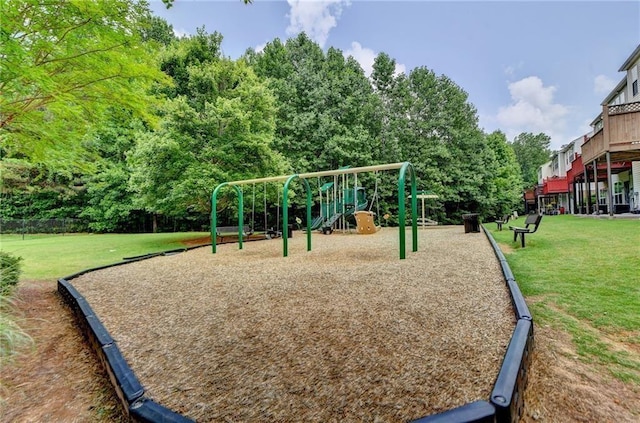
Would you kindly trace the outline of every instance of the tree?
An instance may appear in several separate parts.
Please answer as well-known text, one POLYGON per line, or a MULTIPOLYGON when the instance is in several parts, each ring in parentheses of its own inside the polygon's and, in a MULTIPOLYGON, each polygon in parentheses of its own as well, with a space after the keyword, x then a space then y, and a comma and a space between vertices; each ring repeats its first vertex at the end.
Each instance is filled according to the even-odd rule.
MULTIPOLYGON (((171 8, 172 7, 175 0, 162 0, 162 2, 166 5, 167 9, 171 8)), ((242 0, 245 4, 249 4, 253 3, 253 0, 242 0)))
POLYGON ((142 21, 141 30, 141 37, 144 42, 157 42, 164 46, 168 45, 176 38, 174 34, 173 27, 165 20, 156 16, 148 16, 142 21))
POLYGON ((551 153, 550 147, 550 137, 544 133, 540 133, 535 135, 531 133, 522 133, 515 137, 511 145, 522 172, 522 178, 526 188, 535 186, 538 182, 538 168, 543 164, 549 161, 551 153))
POLYGON ((80 216, 88 220, 89 229, 99 232, 131 231, 139 227, 137 219, 142 213, 134 204, 134 194, 128 187, 131 170, 127 162, 127 155, 133 148, 135 144, 135 136, 146 129, 142 122, 129 111, 121 108, 110 108, 105 118, 106 122, 98 128, 94 128, 86 137, 87 141, 87 147, 98 159, 95 164, 96 170, 90 174, 84 176, 84 183, 86 190, 86 203, 80 216))
POLYGON ((208 34, 200 29, 196 35, 175 41, 161 57, 160 67, 176 82, 167 93, 170 98, 162 107, 160 128, 152 131, 141 131, 136 137, 136 144, 128 159, 132 170, 130 189, 136 193, 136 205, 154 214, 168 216, 184 216, 190 213, 202 214, 210 212, 210 197, 212 189, 221 182, 284 173, 287 161, 272 150, 276 108, 273 95, 243 60, 234 61, 221 57, 220 48, 221 37, 218 33, 208 34))
POLYGON ((415 166, 421 188, 432 191, 439 196, 443 209, 436 211, 436 217, 442 221, 458 221, 462 213, 475 212, 489 214, 495 205, 495 187, 490 174, 494 158, 479 127, 476 110, 468 101, 468 95, 445 75, 439 76, 427 68, 421 67, 411 71, 408 77, 401 75, 396 78, 392 99, 392 137, 397 138, 402 159, 411 161, 415 166))
POLYGON ((522 174, 513 149, 507 140, 505 134, 499 131, 486 135, 488 147, 492 150, 495 157, 496 165, 491 173, 496 189, 496 207, 493 215, 500 216, 510 213, 520 205, 523 185, 522 174))
POLYGON ((380 107, 375 107, 377 112, 376 117, 380 125, 377 133, 381 143, 381 154, 392 161, 396 161, 400 160, 399 153, 398 141, 393 132, 393 123, 394 107, 393 98, 397 83, 394 73, 395 73, 396 61, 385 53, 381 53, 374 59, 373 70, 371 76, 372 83, 378 99, 380 103, 380 107))
POLYGON ((34 164, 22 159, 5 158, 0 163, 0 173, 2 177, 0 207, 0 217, 11 219, 43 219, 71 217, 76 218, 80 213, 84 196, 84 187, 79 174, 61 173, 42 164, 34 164))
POLYGON ((372 135, 372 123, 375 119, 375 97, 370 84, 360 66, 353 58, 345 58, 340 50, 331 47, 325 54, 317 43, 313 42, 306 34, 302 33, 284 43, 277 39, 267 44, 261 53, 249 52, 247 56, 256 73, 267 80, 276 97, 278 105, 274 147, 289 159, 295 172, 304 172, 333 169, 343 165, 360 166, 372 164, 379 150, 377 141, 372 135))
POLYGON ((101 120, 106 109, 116 104, 129 109, 145 119, 152 119, 147 107, 155 102, 146 91, 152 83, 166 81, 165 77, 153 64, 153 52, 149 51, 151 44, 142 43, 140 32, 150 13, 146 2, 126 0, 100 1, 85 0, 44 2, 30 1, 2 1, 0 41, 0 57, 4 58, 0 75, 0 141, 5 157, 27 157, 31 160, 69 165, 84 155, 82 139, 87 130, 101 120))

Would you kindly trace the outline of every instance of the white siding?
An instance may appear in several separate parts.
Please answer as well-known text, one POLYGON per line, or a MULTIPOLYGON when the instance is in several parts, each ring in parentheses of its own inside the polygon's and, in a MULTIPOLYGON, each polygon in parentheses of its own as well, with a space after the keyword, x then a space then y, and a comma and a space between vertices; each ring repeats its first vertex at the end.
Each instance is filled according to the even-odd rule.
POLYGON ((640 83, 639 79, 640 73, 640 59, 638 59, 630 68, 627 72, 627 83, 626 96, 627 102, 631 102, 640 101, 640 83), (637 85, 637 92, 635 96, 633 94, 633 87, 634 81, 637 85))
POLYGON ((640 210, 640 161, 632 162, 632 173, 631 177, 632 181, 631 182, 633 187, 630 194, 631 206, 631 210, 640 210))

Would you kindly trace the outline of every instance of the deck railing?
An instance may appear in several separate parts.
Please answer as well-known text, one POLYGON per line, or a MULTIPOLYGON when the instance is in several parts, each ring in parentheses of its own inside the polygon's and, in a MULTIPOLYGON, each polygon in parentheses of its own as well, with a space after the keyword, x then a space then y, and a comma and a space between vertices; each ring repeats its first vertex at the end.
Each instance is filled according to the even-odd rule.
POLYGON ((587 163, 601 156, 606 152, 620 152, 640 150, 640 102, 633 102, 624 104, 609 106, 603 106, 603 118, 604 124, 603 128, 590 137, 582 146, 582 153, 583 161, 587 163))

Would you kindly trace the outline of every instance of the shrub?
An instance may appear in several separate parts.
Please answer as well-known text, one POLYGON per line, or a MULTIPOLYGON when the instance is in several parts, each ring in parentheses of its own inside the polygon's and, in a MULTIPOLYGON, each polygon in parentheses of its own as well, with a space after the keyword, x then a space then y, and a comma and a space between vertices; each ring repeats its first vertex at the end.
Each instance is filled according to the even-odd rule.
POLYGON ((22 258, 17 256, 12 255, 4 251, 0 251, 0 296, 8 296, 18 282, 21 271, 21 264, 22 258))
POLYGON ((10 299, 0 295, 0 370, 5 363, 12 361, 10 360, 24 347, 29 346, 33 346, 33 340, 19 325, 15 317, 12 313, 13 304, 10 299))

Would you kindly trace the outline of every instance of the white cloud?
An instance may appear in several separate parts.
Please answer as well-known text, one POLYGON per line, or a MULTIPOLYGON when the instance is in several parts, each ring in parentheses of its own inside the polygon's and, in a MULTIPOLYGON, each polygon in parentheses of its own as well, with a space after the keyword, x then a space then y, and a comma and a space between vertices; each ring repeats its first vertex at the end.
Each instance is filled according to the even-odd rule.
POLYGON ((406 75, 406 67, 404 64, 400 64, 396 63, 395 72, 395 74, 396 76, 402 73, 405 73, 406 75))
POLYGON ((267 42, 260 44, 254 47, 254 51, 257 53, 261 53, 263 51, 267 44, 267 42))
POLYGON ((301 32, 305 32, 308 36, 322 47, 325 45, 331 29, 337 26, 337 22, 341 15, 343 8, 350 5, 350 0, 287 0, 290 7, 289 17, 290 21, 287 31, 287 35, 295 35, 301 32))
MULTIPOLYGON (((378 54, 374 50, 364 47, 359 42, 353 41, 349 49, 344 52, 345 57, 351 56, 360 64, 363 69, 366 76, 369 78, 372 72, 374 61, 378 54)), ((395 72, 396 75, 406 72, 406 65, 396 63, 395 72)))
POLYGON ((521 132, 529 132, 536 133, 543 132, 551 137, 552 146, 564 144, 569 140, 564 139, 564 133, 566 125, 566 117, 569 112, 569 107, 554 102, 555 86, 545 86, 542 80, 534 75, 509 84, 509 89, 512 101, 510 105, 499 109, 496 119, 510 140, 521 132))
POLYGON ((610 93, 614 89, 616 85, 616 81, 604 75, 599 75, 594 78, 594 93, 600 95, 606 95, 610 93))
POLYGON ((369 77, 373 69, 372 67, 374 63, 375 58, 377 55, 373 50, 368 48, 362 47, 360 43, 355 41, 351 43, 351 48, 345 51, 344 54, 346 56, 353 56, 354 59, 359 62, 364 71, 366 76, 369 77))
POLYGON ((173 32, 176 37, 179 38, 185 37, 189 36, 189 34, 186 30, 182 29, 173 28, 173 32))

